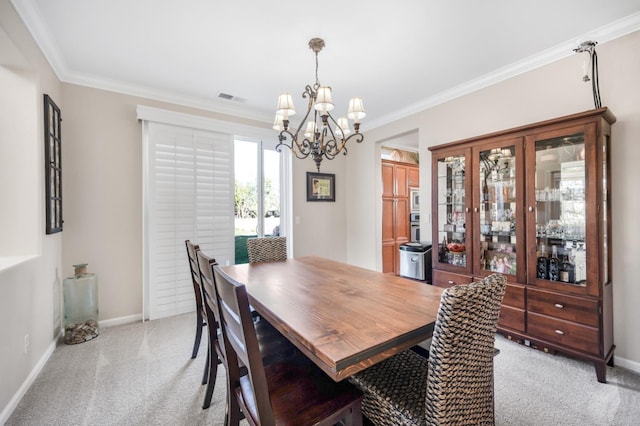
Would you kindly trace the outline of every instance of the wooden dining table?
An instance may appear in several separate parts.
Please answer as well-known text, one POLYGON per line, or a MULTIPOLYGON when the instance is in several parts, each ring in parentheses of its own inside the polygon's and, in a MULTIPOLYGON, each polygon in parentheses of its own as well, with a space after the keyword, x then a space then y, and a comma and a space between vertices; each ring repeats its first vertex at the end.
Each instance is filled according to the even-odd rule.
POLYGON ((246 287, 250 303, 259 314, 273 325, 301 351, 335 381, 339 381, 417 344, 431 337, 443 289, 417 281, 378 272, 315 256, 309 256, 274 262, 232 265, 222 267, 223 272, 246 287))

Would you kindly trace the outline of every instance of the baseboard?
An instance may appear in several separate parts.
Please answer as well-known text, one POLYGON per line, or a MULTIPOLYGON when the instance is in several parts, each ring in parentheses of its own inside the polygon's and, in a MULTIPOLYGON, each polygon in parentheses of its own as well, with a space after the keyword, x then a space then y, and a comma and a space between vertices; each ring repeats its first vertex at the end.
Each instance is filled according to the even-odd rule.
POLYGON ((614 355, 614 365, 617 367, 621 367, 634 372, 640 374, 640 363, 622 358, 614 355))
POLYGON ((34 367, 31 372, 25 380, 11 400, 9 402, 0 415, 0 425, 4 425, 8 420, 19 403, 42 370, 55 350, 57 343, 57 339, 54 339, 38 362, 34 367))
POLYGON ((107 320, 103 320, 99 321, 99 327, 106 327, 104 328, 110 327, 133 323, 138 321, 142 321, 143 318, 141 313, 139 314, 132 315, 121 317, 115 318, 107 320))

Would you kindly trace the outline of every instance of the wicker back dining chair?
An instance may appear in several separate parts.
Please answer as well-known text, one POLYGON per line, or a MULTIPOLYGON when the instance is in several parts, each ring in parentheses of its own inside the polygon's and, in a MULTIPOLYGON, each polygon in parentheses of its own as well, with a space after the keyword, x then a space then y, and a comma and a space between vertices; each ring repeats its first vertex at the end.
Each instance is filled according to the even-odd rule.
POLYGON ((247 246, 249 261, 251 263, 282 261, 287 259, 287 241, 286 237, 265 237, 261 238, 251 238, 247 239, 247 246))
POLYGON ((365 394, 362 406, 363 414, 376 425, 491 425, 495 424, 493 398, 493 364, 495 336, 499 312, 505 289, 506 280, 503 275, 493 274, 480 282, 452 287, 445 290, 442 295, 428 358, 408 349, 351 377, 350 381, 360 388, 365 394))
POLYGON ((296 425, 333 425, 343 421, 348 425, 358 426, 362 424, 361 402, 362 394, 358 389, 346 381, 336 383, 310 361, 301 354, 281 362, 276 362, 266 365, 262 361, 245 286, 237 282, 223 272, 219 266, 213 266, 213 270, 218 298, 219 319, 223 338, 223 348, 228 364, 229 392, 230 398, 227 425, 238 425, 242 413, 251 426, 296 425), (241 366, 246 366, 247 374, 241 375, 241 366))

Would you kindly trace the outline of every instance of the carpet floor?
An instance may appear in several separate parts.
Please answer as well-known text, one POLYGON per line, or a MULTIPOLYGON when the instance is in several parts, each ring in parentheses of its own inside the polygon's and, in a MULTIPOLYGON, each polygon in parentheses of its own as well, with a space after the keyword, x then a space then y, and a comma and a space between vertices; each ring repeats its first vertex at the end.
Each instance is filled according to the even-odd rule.
MULTIPOLYGON (((223 425, 226 388, 224 370, 220 367, 211 407, 205 411, 201 407, 206 386, 200 385, 206 356, 206 340, 202 342, 197 359, 190 359, 195 327, 195 314, 187 314, 169 318, 102 329, 99 338, 79 345, 59 345, 6 424, 10 426, 35 425, 223 425)), ((593 365, 559 355, 551 355, 522 346, 498 336, 495 343, 501 352, 495 359, 495 400, 497 425, 640 425, 640 376, 622 368, 607 368, 607 385, 597 382, 593 365)))

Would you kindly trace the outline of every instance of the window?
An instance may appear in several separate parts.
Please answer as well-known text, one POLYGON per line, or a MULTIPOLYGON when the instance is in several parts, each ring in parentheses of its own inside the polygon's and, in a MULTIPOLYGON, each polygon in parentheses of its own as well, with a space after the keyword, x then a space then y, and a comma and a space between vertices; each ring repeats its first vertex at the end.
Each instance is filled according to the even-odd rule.
MULTIPOLYGON (((210 119, 139 106, 137 117, 143 121, 143 299, 143 318, 152 319, 192 311, 195 307, 184 241, 188 239, 199 245, 202 250, 221 264, 233 264, 236 260, 234 197, 234 142, 236 133, 247 133, 246 141, 260 140, 267 131, 210 119)), ((255 227, 271 226, 269 220, 275 213, 262 210, 255 209, 255 227), (260 216, 265 221, 257 221, 260 216)), ((252 142, 255 155, 260 152, 257 142, 252 142)), ((267 178, 277 180, 278 194, 281 187, 279 176, 267 178)), ((277 164, 281 163, 280 154, 273 151, 270 155, 277 155, 277 164)))
POLYGON ((246 244, 248 238, 285 235, 280 223, 282 207, 281 196, 281 154, 270 148, 263 142, 236 138, 235 143, 235 223, 236 263, 248 263, 246 244))

